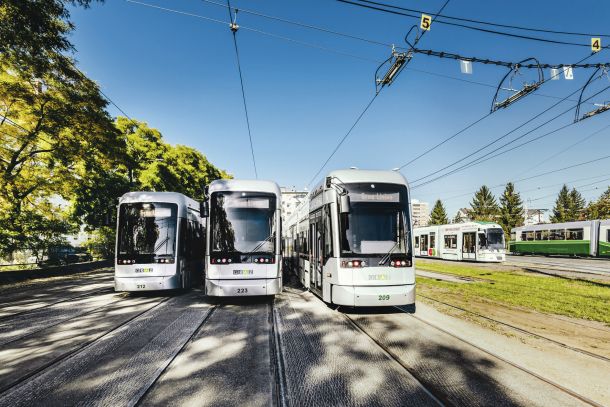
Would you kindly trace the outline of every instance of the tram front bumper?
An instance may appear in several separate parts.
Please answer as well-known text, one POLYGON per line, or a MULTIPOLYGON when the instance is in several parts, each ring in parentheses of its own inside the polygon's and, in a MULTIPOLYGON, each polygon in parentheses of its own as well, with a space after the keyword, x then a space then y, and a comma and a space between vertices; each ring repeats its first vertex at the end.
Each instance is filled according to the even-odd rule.
POLYGON ((332 303, 339 305, 352 306, 391 306, 410 305, 415 303, 415 284, 409 285, 387 286, 346 286, 332 285, 332 303))
POLYGON ((177 289, 181 288, 181 281, 179 275, 171 275, 173 276, 145 277, 115 277, 114 279, 115 291, 119 292, 124 291, 130 292, 135 291, 145 291, 166 290, 177 289))
POLYGON ((238 279, 205 279, 205 289, 208 296, 224 297, 225 296, 258 296, 275 295, 281 293, 282 289, 282 278, 274 278, 270 279, 252 279, 248 280, 238 279))

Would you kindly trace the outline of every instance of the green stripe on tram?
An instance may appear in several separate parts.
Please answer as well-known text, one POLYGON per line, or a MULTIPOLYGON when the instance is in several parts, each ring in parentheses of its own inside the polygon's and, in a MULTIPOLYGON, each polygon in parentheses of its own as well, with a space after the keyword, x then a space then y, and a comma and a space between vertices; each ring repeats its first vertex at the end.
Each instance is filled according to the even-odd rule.
POLYGON ((517 253, 548 254, 588 255, 590 252, 590 240, 555 240, 553 241, 526 241, 510 242, 509 247, 512 252, 517 253))
POLYGON ((610 242, 606 242, 600 241, 599 244, 599 256, 610 257, 610 242))

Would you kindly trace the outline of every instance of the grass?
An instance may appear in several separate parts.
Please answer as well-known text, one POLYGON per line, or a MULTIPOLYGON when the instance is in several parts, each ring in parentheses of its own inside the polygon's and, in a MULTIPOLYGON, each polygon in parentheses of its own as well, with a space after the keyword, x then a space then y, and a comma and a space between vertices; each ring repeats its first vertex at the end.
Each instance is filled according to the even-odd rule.
POLYGON ((466 283, 455 283, 422 277, 417 277, 418 291, 440 300, 446 298, 459 298, 461 303, 478 302, 483 298, 502 304, 554 314, 602 322, 610 325, 610 284, 566 279, 555 277, 533 275, 519 269, 500 270, 491 266, 487 268, 460 263, 452 264, 435 262, 417 261, 417 269, 476 278, 474 282, 466 283))

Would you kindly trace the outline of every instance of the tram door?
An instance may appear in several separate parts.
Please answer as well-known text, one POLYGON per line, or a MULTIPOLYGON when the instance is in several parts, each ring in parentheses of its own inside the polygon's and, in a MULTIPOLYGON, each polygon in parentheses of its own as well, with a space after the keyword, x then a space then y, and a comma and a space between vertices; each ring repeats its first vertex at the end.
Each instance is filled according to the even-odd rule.
POLYGON ((322 274, 322 263, 321 265, 322 247, 321 212, 317 212, 317 213, 310 215, 310 231, 311 243, 310 248, 312 252, 311 263, 310 284, 310 288, 313 289, 319 290, 321 286, 322 274))
POLYGON ((428 247, 429 249, 428 240, 428 235, 426 234, 420 236, 420 255, 425 256, 429 255, 428 254, 428 247))
POLYGON ((462 258, 465 259, 472 259, 472 260, 476 259, 476 233, 474 232, 463 233, 462 248, 462 258))

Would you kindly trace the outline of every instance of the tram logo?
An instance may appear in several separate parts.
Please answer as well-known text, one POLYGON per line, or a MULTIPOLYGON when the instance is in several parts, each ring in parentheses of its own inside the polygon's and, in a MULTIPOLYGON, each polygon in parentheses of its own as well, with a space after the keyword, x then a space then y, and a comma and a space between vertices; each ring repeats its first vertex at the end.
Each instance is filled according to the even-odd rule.
POLYGON ((254 273, 252 269, 248 269, 244 270, 233 270, 233 275, 253 275, 254 273))

